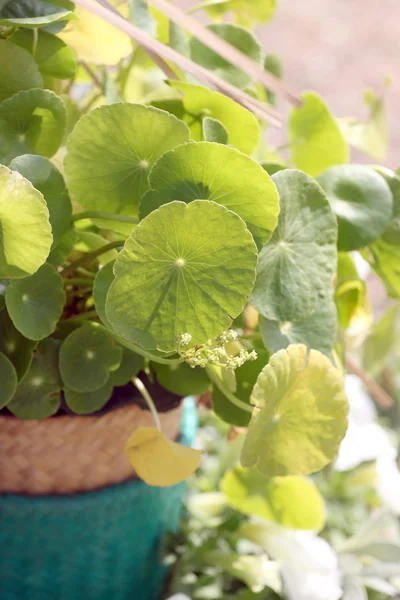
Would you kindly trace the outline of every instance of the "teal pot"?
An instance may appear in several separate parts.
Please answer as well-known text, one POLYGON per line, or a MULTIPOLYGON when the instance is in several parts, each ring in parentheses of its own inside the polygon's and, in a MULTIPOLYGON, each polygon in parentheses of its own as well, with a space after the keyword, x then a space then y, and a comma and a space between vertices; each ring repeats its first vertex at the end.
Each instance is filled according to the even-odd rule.
MULTIPOLYGON (((168 570, 161 562, 161 548, 164 534, 177 528, 186 484, 180 484, 167 488, 150 487, 136 478, 95 490, 68 494, 42 494, 0 493, 0 600, 160 600, 168 570)), ((190 445, 193 440, 197 425, 194 398, 186 398, 179 414, 181 421, 181 442, 190 445)))

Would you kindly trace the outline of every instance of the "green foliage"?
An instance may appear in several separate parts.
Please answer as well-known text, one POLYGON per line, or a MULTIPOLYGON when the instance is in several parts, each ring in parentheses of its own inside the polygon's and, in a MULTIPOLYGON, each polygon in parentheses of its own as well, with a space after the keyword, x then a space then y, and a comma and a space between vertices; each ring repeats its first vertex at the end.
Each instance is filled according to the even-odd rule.
POLYGON ((205 117, 202 123, 203 132, 204 140, 210 142, 214 142, 222 144, 228 144, 229 135, 227 130, 223 124, 219 120, 209 117, 205 117))
POLYGON ((311 350, 307 357, 307 347, 301 344, 289 346, 287 350, 281 350, 271 357, 269 364, 261 372, 251 395, 251 402, 256 408, 251 420, 241 456, 241 464, 245 467, 255 467, 266 476, 304 475, 320 470, 334 459, 346 431, 348 404, 346 395, 343 389, 342 376, 332 365, 328 358, 316 350, 311 350))
POLYGON ((260 252, 255 286, 250 298, 250 303, 266 318, 276 321, 299 321, 309 317, 318 307, 322 301, 328 299, 330 286, 336 267, 336 250, 337 228, 335 217, 322 190, 312 178, 297 170, 281 170, 272 177, 279 191, 281 211, 277 227, 270 240, 260 252))
POLYGON ((144 361, 143 357, 124 347, 122 349, 122 357, 120 365, 116 370, 111 372, 110 379, 111 386, 121 386, 125 385, 143 369, 144 365, 144 361))
POLYGON ((73 391, 67 388, 64 389, 64 394, 67 405, 72 411, 78 414, 89 414, 100 410, 107 402, 111 396, 113 388, 113 383, 109 380, 105 385, 94 391, 88 392, 79 392, 73 391))
POLYGON ((0 390, 0 409, 4 407, 9 403, 13 396, 15 392, 17 386, 18 380, 16 371, 13 365, 9 359, 4 353, 0 352, 0 376, 2 384, 0 390))
POLYGON ((0 39, 0 102, 12 96, 19 91, 32 88, 41 88, 43 85, 43 80, 38 68, 33 58, 25 49, 17 47, 7 40, 0 39))
POLYGON ((319 96, 313 92, 302 93, 303 105, 292 110, 289 123, 289 135, 291 146, 292 159, 296 167, 313 176, 319 175, 323 171, 333 165, 344 163, 348 162, 348 150, 345 141, 335 120, 319 96))
POLYGON ((106 316, 106 300, 109 289, 114 279, 114 262, 110 261, 99 270, 96 276, 93 286, 93 297, 97 313, 104 324, 112 330, 112 327, 106 316))
POLYGON ((9 314, 17 329, 26 337, 33 340, 41 340, 53 333, 60 317, 65 303, 65 295, 63 287, 63 280, 56 270, 52 265, 45 263, 31 276, 11 281, 6 291, 6 303, 9 314))
POLYGON ((210 389, 211 383, 205 371, 199 368, 192 368, 186 363, 168 366, 162 364, 152 363, 152 367, 156 373, 157 381, 166 389, 183 397, 193 394, 198 395, 203 394, 210 389))
POLYGON ((0 11, 0 25, 8 25, 17 26, 25 28, 36 28, 45 26, 62 21, 76 18, 72 10, 74 5, 67 0, 55 0, 55 2, 50 2, 46 0, 10 0, 4 3, 0 11))
POLYGON ((399 305, 397 302, 386 311, 375 326, 366 340, 363 349, 363 366, 368 372, 375 376, 380 374, 384 366, 388 356, 397 338, 397 320, 399 313, 399 305))
POLYGON ((117 260, 114 269, 116 279, 111 285, 106 304, 106 315, 115 330, 123 337, 146 348, 173 351, 176 347, 176 336, 188 332, 192 337, 192 345, 202 344, 230 326, 232 321, 241 311, 254 282, 257 251, 253 239, 242 220, 224 207, 208 201, 194 201, 187 205, 181 202, 172 202, 151 213, 131 234, 117 260), (227 270, 225 265, 229 262, 231 267, 227 270))
POLYGON ((38 191, 25 179, 18 173, 11 171, 7 167, 0 166, 0 224, 1 228, 0 245, 0 278, 19 278, 35 273, 40 266, 44 263, 49 253, 52 242, 51 228, 49 222, 49 214, 42 194, 38 191))
POLYGON ((17 373, 18 380, 22 380, 30 366, 33 356, 33 351, 36 346, 37 342, 25 338, 15 327, 4 305, 0 309, 0 352, 4 354, 12 363, 17 373))
POLYGON ((248 26, 254 23, 264 23, 271 19, 276 9, 277 0, 253 0, 250 2, 247 0, 216 0, 213 2, 206 2, 207 11, 211 17, 219 20, 226 12, 233 11, 236 22, 243 25, 248 26))
POLYGON ((323 188, 338 220, 338 250, 343 251, 349 251, 363 248, 371 243, 383 233, 389 222, 392 215, 393 205, 392 195, 389 187, 382 177, 369 168, 361 165, 339 165, 330 168, 317 177, 318 182, 323 188))

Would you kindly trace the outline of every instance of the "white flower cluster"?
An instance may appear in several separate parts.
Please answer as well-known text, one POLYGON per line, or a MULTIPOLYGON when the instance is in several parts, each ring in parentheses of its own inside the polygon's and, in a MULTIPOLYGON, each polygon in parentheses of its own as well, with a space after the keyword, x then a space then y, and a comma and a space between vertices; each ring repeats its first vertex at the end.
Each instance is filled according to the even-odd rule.
POLYGON ((192 338, 191 334, 187 333, 180 334, 176 336, 176 343, 178 347, 184 347, 188 346, 192 338))
MULTIPOLYGON (((235 357, 231 355, 227 352, 225 345, 238 339, 238 335, 236 331, 232 330, 226 330, 216 337, 208 341, 206 344, 189 349, 182 353, 183 359, 193 368, 198 367, 205 368, 208 364, 232 369, 236 369, 245 363, 257 359, 257 354, 254 349, 250 352, 242 348, 235 357)), ((178 349, 188 345, 193 337, 187 333, 177 336, 178 349)))

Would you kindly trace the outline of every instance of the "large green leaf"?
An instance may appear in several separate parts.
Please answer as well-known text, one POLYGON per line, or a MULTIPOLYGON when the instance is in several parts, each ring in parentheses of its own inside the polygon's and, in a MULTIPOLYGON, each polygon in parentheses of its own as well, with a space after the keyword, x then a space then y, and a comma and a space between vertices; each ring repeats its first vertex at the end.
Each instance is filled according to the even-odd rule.
POLYGON ((66 112, 62 100, 55 94, 49 90, 31 89, 32 90, 21 91, 0 104, 0 160, 7 163, 19 155, 32 153, 50 157, 54 155, 63 141, 66 123, 66 112))
POLYGON ((278 225, 271 239, 260 252, 255 286, 249 301, 264 317, 276 321, 300 321, 308 318, 331 293, 332 281, 336 268, 337 253, 336 251, 337 225, 335 217, 322 189, 312 178, 297 170, 286 169, 278 172, 272 178, 278 189, 281 207, 278 225))
POLYGON ((375 240, 379 235, 383 233, 391 218, 393 207, 392 195, 389 187, 385 180, 372 169, 362 165, 338 165, 329 168, 318 176, 318 182, 324 190, 338 220, 338 250, 343 251, 349 251, 363 248, 375 240))
POLYGON ((166 389, 183 397, 191 395, 198 395, 203 394, 210 389, 211 383, 204 369, 200 368, 192 368, 186 363, 179 364, 171 366, 157 363, 152 363, 152 367, 156 373, 157 381, 166 389))
MULTIPOLYGON (((193 61, 214 72, 221 78, 238 87, 243 89, 252 83, 252 77, 247 73, 233 65, 200 41, 194 37, 191 40, 191 57, 193 61)), ((222 23, 208 26, 211 31, 249 57, 253 61, 261 66, 262 62, 262 48, 259 42, 253 33, 243 27, 229 23, 222 23)))
POLYGON ((60 392, 62 384, 59 373, 58 366, 58 358, 60 341, 50 338, 41 342, 37 348, 29 370, 17 387, 15 394, 13 398, 7 407, 14 415, 22 419, 42 419, 50 416, 56 413, 60 405, 60 392))
POLYGON ((11 41, 31 53, 34 46, 34 36, 37 35, 37 43, 35 48, 34 59, 37 64, 41 74, 44 76, 66 79, 74 77, 77 66, 77 60, 74 53, 64 42, 54 35, 45 31, 34 32, 27 29, 20 29, 10 37, 11 41))
POLYGON ((0 409, 4 408, 11 400, 15 392, 18 383, 17 374, 15 369, 12 363, 9 359, 4 353, 0 352, 0 378, 1 382, 0 393, 0 409))
POLYGON ((242 310, 254 282, 257 251, 251 235, 244 223, 236 214, 213 202, 199 200, 189 203, 173 202, 153 212, 132 232, 115 264, 115 279, 108 294, 105 314, 115 330, 125 338, 150 348, 171 351, 176 348, 176 336, 187 332, 192 335, 192 345, 201 344, 229 328, 232 321, 242 310))
POLYGON ((55 0, 55 2, 50 2, 46 0, 8 0, 0 10, 0 25, 8 25, 26 28, 35 28, 47 26, 54 23, 75 18, 72 2, 61 0, 55 0))
POLYGON ((261 333, 264 343, 269 350, 273 353, 285 348, 289 345, 299 343, 305 344, 308 348, 312 348, 320 351, 329 356, 336 339, 336 331, 337 317, 336 308, 331 295, 328 295, 318 306, 314 312, 301 321, 288 321, 282 322, 269 320, 261 316, 259 324, 261 333))
POLYGON ((292 159, 296 167, 313 176, 317 175, 329 167, 334 165, 348 162, 348 148, 337 123, 319 96, 313 92, 302 93, 303 105, 293 108, 289 123, 289 136, 291 144, 292 159))
POLYGON ((150 184, 152 189, 142 199, 140 211, 142 217, 147 215, 153 210, 164 204, 174 200, 189 202, 198 199, 208 199, 220 204, 238 214, 246 223, 257 243, 261 245, 267 241, 276 226, 279 209, 279 197, 275 186, 268 174, 253 160, 234 149, 220 144, 203 142, 185 144, 166 154, 157 162, 150 174, 150 184))
POLYGON ((206 2, 206 9, 212 18, 218 19, 222 18, 225 13, 232 11, 234 14, 236 22, 246 26, 250 26, 255 23, 265 23, 271 19, 276 9, 277 0, 215 0, 215 2, 206 2))
POLYGON ((0 311, 0 351, 6 355, 13 365, 16 371, 19 381, 23 378, 30 366, 33 356, 33 351, 37 343, 26 338, 17 330, 8 314, 4 306, 0 311))
POLYGON ((311 350, 307 358, 307 347, 300 344, 291 346, 274 354, 259 376, 250 400, 256 407, 251 420, 241 456, 242 467, 255 467, 266 476, 305 475, 319 470, 331 462, 336 455, 347 428, 348 401, 344 391, 342 374, 334 368, 326 356, 315 350, 311 350))
POLYGON ((118 368, 122 359, 122 349, 114 343, 110 335, 104 331, 97 328, 93 325, 85 325, 74 331, 64 340, 60 353, 60 371, 65 387, 77 392, 92 392, 106 385, 110 377, 111 372, 118 368))
POLYGON ((112 395, 113 387, 112 383, 109 380, 103 387, 91 392, 76 392, 67 388, 63 389, 66 402, 69 408, 74 412, 78 414, 91 414, 101 409, 108 401, 112 395))
POLYGON ((43 79, 33 58, 25 49, 17 47, 12 43, 6 40, 0 39, 0 102, 20 91, 32 88, 41 88, 43 85, 43 79))
POLYGON ((64 234, 71 225, 72 208, 62 175, 49 160, 41 156, 25 154, 16 158, 10 163, 9 168, 14 171, 18 171, 22 176, 29 180, 36 189, 42 193, 46 202, 49 213, 49 218, 53 236, 53 249, 59 244, 64 234))
POLYGON ((252 516, 258 516, 269 521, 274 521, 286 527, 295 529, 318 530, 323 527, 325 518, 325 510, 322 496, 313 482, 305 477, 292 476, 267 478, 254 469, 247 470, 238 466, 234 469, 226 471, 221 482, 221 489, 225 495, 230 506, 245 514, 252 516))
MULTIPOLYGON (((185 124, 172 115, 154 108, 140 105, 118 103, 112 105, 100 107, 79 120, 68 140, 65 168, 68 179, 70 192, 77 203, 91 209, 133 216, 138 215, 138 204, 141 197, 149 188, 148 175, 150 169, 157 159, 167 151, 188 140, 189 130, 185 124)), ((130 233, 132 225, 118 228, 130 233)))
POLYGON ((223 94, 208 89, 204 87, 191 84, 183 81, 171 80, 168 85, 183 92, 184 96, 182 101, 184 108, 189 115, 189 123, 195 123, 190 127, 191 133, 191 138, 201 142, 202 136, 201 120, 205 117, 211 117, 220 121, 228 132, 228 143, 244 153, 250 155, 258 145, 260 136, 260 129, 257 119, 252 113, 223 94), (197 116, 196 120, 193 115, 197 116))
MULTIPOLYGON (((233 394, 242 401, 250 405, 250 399, 253 388, 261 371, 267 363, 269 358, 269 353, 265 350, 257 350, 257 360, 247 362, 235 371, 236 389, 233 394)), ((239 427, 247 427, 251 417, 251 413, 244 410, 233 404, 221 391, 218 387, 214 386, 212 393, 212 407, 214 411, 223 421, 239 427)))
POLYGON ((57 323, 62 313, 65 301, 65 295, 62 277, 52 265, 45 263, 33 275, 17 280, 11 281, 6 291, 6 303, 9 314, 17 329, 26 337, 33 340, 41 340, 54 332, 57 323))
POLYGON ((20 278, 34 273, 45 261, 49 253, 52 242, 51 228, 49 221, 49 214, 43 196, 31 184, 18 173, 10 170, 4 166, 0 166, 0 226, 1 230, 0 243, 0 278, 20 278))

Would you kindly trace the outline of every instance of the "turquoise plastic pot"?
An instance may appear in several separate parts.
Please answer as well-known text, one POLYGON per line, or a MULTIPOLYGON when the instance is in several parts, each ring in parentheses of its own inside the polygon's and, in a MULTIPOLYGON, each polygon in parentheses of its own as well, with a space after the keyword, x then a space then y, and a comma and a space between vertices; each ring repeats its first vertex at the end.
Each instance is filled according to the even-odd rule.
MULTIPOLYGON (((185 490, 185 483, 166 488, 152 488, 138 479, 97 491, 68 496, 27 496, 10 494, 0 495, 0 600, 160 600, 168 569, 160 563, 161 543, 164 533, 177 529, 185 490)), ((192 444, 197 425, 194 399, 186 399, 182 427, 182 443, 192 444)))

